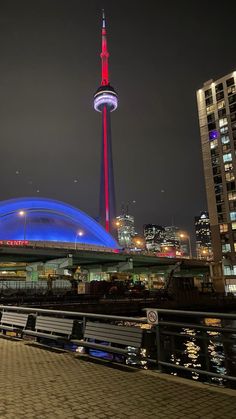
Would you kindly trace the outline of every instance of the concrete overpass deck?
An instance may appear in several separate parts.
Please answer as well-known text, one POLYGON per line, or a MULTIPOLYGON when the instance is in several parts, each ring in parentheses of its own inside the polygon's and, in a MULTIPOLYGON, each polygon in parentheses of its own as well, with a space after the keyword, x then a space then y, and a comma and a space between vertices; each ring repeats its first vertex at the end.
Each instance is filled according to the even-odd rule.
POLYGON ((177 264, 176 263, 181 261, 181 272, 191 272, 193 275, 199 273, 205 273, 209 271, 209 262, 195 259, 186 259, 158 257, 152 256, 121 253, 117 253, 96 251, 55 248, 53 247, 48 248, 42 247, 0 247, 0 262, 33 263, 41 262, 45 263, 51 260, 69 258, 71 259, 71 266, 75 267, 80 266, 85 269, 102 267, 103 270, 109 270, 120 265, 123 270, 138 272, 155 272, 164 271, 177 264))

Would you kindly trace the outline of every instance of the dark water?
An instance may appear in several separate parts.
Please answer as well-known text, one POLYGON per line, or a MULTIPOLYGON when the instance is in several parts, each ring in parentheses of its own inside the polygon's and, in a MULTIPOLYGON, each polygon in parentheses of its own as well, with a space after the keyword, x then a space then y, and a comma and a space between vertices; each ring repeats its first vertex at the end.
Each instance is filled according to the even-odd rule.
MULTIPOLYGON (((223 375, 236 377, 236 334, 228 333, 223 336, 221 332, 215 331, 206 331, 189 328, 175 328, 168 326, 164 331, 179 333, 179 336, 167 335, 161 335, 162 356, 161 354, 162 361, 170 362, 178 366, 200 370, 204 370, 223 375)), ((124 357, 98 351, 91 351, 90 354, 97 357, 123 363, 145 369, 155 369, 156 367, 148 361, 148 358, 155 359, 158 350, 156 346, 156 335, 154 329, 148 329, 149 325, 146 325, 147 329, 144 332, 144 342, 142 352, 143 356, 141 360, 134 354, 131 353, 126 359, 124 357)), ((180 376, 194 380, 213 384, 226 387, 236 388, 235 382, 218 377, 209 377, 196 371, 183 371, 167 367, 163 367, 163 371, 173 375, 180 376)), ((222 322, 216 319, 206 318, 200 323, 204 325, 220 327, 222 322)), ((236 327, 236 321, 228 321, 224 325, 228 327, 236 327)), ((175 321, 186 322, 186 318, 175 319, 175 321)), ((125 321, 126 326, 135 325, 125 321)))
MULTIPOLYGON (((216 331, 204 331, 199 329, 166 327, 165 329, 174 333, 178 332, 181 336, 165 335, 161 335, 162 357, 162 361, 170 362, 178 366, 182 366, 198 370, 204 370, 218 374, 236 377, 236 334, 230 333, 224 333, 216 331)), ((192 379, 196 381, 200 381, 207 382, 221 386, 236 388, 235 382, 218 377, 209 377, 194 371, 181 371, 174 368, 164 367, 163 370, 173 375, 181 376, 192 379)), ((222 327, 221 321, 216 319, 206 318, 200 322, 204 325, 222 327)), ((236 321, 228 321, 224 325, 228 327, 236 327, 236 321)), ((175 319, 175 321, 183 321, 183 319, 175 319)))

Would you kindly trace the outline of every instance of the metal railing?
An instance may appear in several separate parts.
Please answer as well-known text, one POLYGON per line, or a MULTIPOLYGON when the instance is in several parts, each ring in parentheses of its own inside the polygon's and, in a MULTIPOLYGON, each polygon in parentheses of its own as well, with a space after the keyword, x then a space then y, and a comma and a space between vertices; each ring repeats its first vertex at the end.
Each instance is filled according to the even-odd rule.
POLYGON ((82 319, 93 318, 98 320, 100 319, 114 321, 122 321, 133 322, 143 324, 147 323, 146 317, 133 317, 121 316, 101 314, 81 312, 68 311, 56 310, 47 309, 43 309, 32 307, 23 307, 4 305, 0 305, 0 311, 9 311, 22 312, 32 314, 40 314, 45 315, 60 316, 64 318, 68 317, 78 319, 82 319))
POLYGON ((195 375, 202 375, 211 378, 215 378, 225 382, 227 380, 236 382, 236 376, 227 373, 213 372, 214 367, 211 363, 209 347, 213 346, 217 343, 221 345, 224 353, 221 357, 225 365, 220 369, 228 370, 225 368, 226 360, 226 345, 230 351, 236 343, 236 313, 219 313, 211 312, 174 310, 164 309, 152 309, 157 311, 158 315, 158 324, 155 326, 156 330, 157 356, 152 362, 157 363, 158 370, 165 372, 169 372, 180 371, 194 374, 195 375), (181 359, 176 360, 175 352, 177 352, 177 356, 188 355, 186 346, 184 350, 184 342, 186 345, 186 338, 191 345, 192 357, 196 361, 185 362, 185 365, 181 365, 181 359), (182 347, 176 350, 176 342, 177 338, 182 347), (198 349, 202 353, 196 354, 196 345, 198 349), (203 358, 203 362, 199 364, 199 357, 203 358), (203 368, 198 368, 202 363, 206 366, 203 368), (194 366, 190 366, 191 362, 194 366), (186 317, 189 320, 185 321, 186 317), (172 357, 172 362, 169 361, 172 357))
MULTIPOLYGON (((222 362, 226 362, 226 348, 235 350, 235 360, 236 358, 236 313, 219 313, 211 312, 174 310, 153 308, 158 314, 158 324, 151 326, 150 333, 154 339, 152 339, 152 346, 146 357, 147 364, 149 364, 160 371, 173 374, 173 371, 179 371, 221 380, 224 384, 230 381, 236 382, 236 376, 228 374, 229 368, 220 368, 224 371, 216 372, 212 371, 211 358, 210 360, 209 346, 220 342, 224 351, 224 358, 222 362), (189 355, 186 351, 186 341, 194 345, 198 344, 199 350, 197 356, 203 360, 201 364, 197 363, 186 363, 177 362, 174 354, 187 356, 189 355)), ((9 311, 22 312, 36 315, 40 315, 58 316, 66 318, 80 319, 84 329, 87 319, 102 320, 127 325, 142 325, 147 324, 147 317, 133 317, 101 314, 67 311, 44 309, 28 307, 22 307, 1 305, 0 312, 9 311)), ((196 355, 192 354, 196 358, 196 355)))

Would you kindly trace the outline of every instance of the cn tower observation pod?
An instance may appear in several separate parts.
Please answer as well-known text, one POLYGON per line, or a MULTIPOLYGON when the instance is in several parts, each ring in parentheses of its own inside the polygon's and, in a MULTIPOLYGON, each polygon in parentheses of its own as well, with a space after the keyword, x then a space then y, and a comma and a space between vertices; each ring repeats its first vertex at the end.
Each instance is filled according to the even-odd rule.
POLYGON ((74 243, 106 248, 115 250, 119 248, 118 244, 112 236, 106 232, 104 228, 88 215, 76 208, 63 202, 45 198, 27 197, 0 201, 0 240, 20 240, 50 242, 61 242, 74 243))
POLYGON ((102 112, 104 105, 108 106, 108 108, 111 112, 117 109, 118 103, 117 93, 116 92, 113 87, 108 84, 109 85, 103 85, 99 87, 94 95, 94 109, 99 112, 102 112))

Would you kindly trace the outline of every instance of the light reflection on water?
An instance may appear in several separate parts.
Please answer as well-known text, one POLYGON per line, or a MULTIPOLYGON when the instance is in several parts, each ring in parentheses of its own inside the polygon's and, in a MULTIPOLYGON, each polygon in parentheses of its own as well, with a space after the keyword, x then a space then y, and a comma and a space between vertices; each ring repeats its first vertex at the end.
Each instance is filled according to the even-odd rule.
MULTIPOLYGON (((187 328, 173 328, 169 327, 165 330, 178 332, 180 336, 168 335, 161 335, 161 339, 166 341, 164 353, 164 360, 173 364, 193 369, 204 370, 223 375, 227 375, 236 376, 236 341, 232 342, 232 337, 236 338, 236 335, 230 334, 225 335, 226 339, 224 344, 222 340, 222 333, 214 330, 209 331, 187 328)), ((148 332, 154 332, 148 335, 153 337, 141 351, 142 359, 140 360, 132 350, 130 354, 126 359, 126 363, 144 369, 154 368, 147 360, 151 353, 151 358, 155 358, 157 349, 155 345, 155 331, 149 324, 140 324, 132 322, 121 322, 122 325, 141 327, 148 332)), ((222 378, 214 377, 208 377, 197 372, 193 371, 183 371, 172 368, 164 369, 171 374, 190 378, 196 381, 201 381, 223 386, 229 386, 229 382, 222 378)), ((203 325, 221 327, 221 319, 204 318, 202 322, 203 325)), ((235 321, 229 321, 225 326, 235 327, 235 321)), ((123 359, 121 356, 120 362, 123 359)))
MULTIPOLYGON (((194 329, 183 328, 179 331, 181 335, 185 335, 181 338, 176 337, 174 351, 169 356, 169 361, 175 364, 194 369, 194 368, 206 370, 223 375, 227 374, 230 375, 230 371, 227 371, 226 364, 227 355, 225 352, 224 344, 221 340, 222 337, 220 332, 214 331, 205 331, 194 329), (208 339, 204 341, 204 334, 208 339)), ((215 377, 207 377, 195 372, 187 372, 187 376, 192 378, 193 380, 206 381, 223 386, 226 384, 226 379, 215 377)), ((203 324, 211 326, 221 326, 220 320, 216 319, 209 319, 205 318, 203 324)), ((186 376, 185 372, 176 371, 174 368, 173 371, 170 371, 172 375, 182 375, 186 376)))
MULTIPOLYGON (((162 335, 161 339, 166 339, 167 343, 165 346, 164 360, 171 363, 188 368, 200 370, 204 370, 223 375, 227 375, 236 376, 236 341, 232 342, 232 337, 236 338, 236 334, 224 334, 225 341, 222 340, 223 336, 222 333, 214 330, 207 331, 189 328, 176 328, 166 327, 173 332, 179 332, 180 336, 170 336, 162 335)), ((223 386, 229 386, 229 382, 222 378, 218 377, 209 377, 194 371, 184 371, 167 368, 169 373, 190 378, 196 381, 201 381, 223 386)), ((221 319, 204 318, 201 324, 212 327, 222 327, 221 319)), ((231 320, 225 323, 225 326, 235 327, 236 322, 231 320)), ((149 368, 149 365, 144 363, 143 367, 149 368)))

